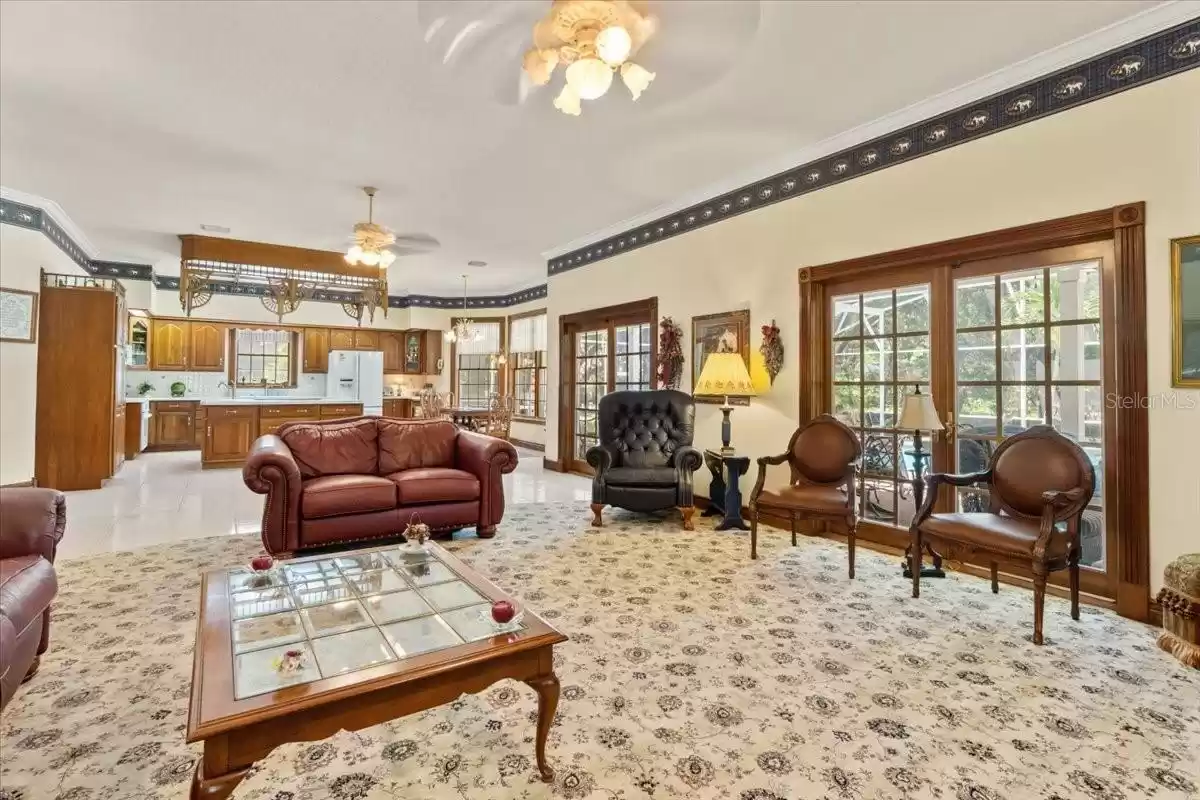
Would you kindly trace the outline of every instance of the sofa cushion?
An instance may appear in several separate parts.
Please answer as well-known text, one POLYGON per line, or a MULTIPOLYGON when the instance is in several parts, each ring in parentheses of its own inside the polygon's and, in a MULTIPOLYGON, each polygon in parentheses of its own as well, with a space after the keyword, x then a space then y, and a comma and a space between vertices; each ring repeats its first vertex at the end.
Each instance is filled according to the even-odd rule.
POLYGON ((377 420, 373 418, 360 418, 334 423, 292 423, 281 427, 279 435, 288 446, 304 479, 330 475, 357 474, 375 475, 378 467, 378 442, 377 420))
POLYGON ((54 567, 38 554, 0 560, 0 614, 8 618, 18 635, 52 603, 57 590, 57 583, 54 567))
POLYGON ((396 507, 396 485, 388 479, 373 475, 356 475, 325 476, 304 481, 301 499, 301 514, 306 519, 311 519, 388 510, 396 507))
POLYGON ((436 503, 473 501, 480 498, 480 484, 476 476, 466 471, 449 468, 417 468, 393 473, 387 477, 397 486, 400 506, 436 503))
POLYGON ((673 467, 661 467, 615 467, 608 470, 604 473, 604 480, 610 485, 637 486, 675 486, 679 480, 678 471, 673 467))
POLYGON ((416 421, 388 419, 379 419, 379 473, 385 475, 416 468, 435 467, 451 468, 455 465, 454 456, 457 428, 449 420, 428 420, 416 421))

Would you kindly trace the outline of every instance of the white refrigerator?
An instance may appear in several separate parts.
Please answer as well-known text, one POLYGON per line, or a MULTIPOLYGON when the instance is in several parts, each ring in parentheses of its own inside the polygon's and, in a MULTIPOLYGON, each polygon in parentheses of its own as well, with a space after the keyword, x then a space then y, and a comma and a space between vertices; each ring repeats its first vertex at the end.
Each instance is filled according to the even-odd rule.
POLYGON ((361 402, 364 415, 382 416, 383 380, 383 353, 378 351, 355 351, 333 350, 329 354, 326 398, 334 401, 361 402))

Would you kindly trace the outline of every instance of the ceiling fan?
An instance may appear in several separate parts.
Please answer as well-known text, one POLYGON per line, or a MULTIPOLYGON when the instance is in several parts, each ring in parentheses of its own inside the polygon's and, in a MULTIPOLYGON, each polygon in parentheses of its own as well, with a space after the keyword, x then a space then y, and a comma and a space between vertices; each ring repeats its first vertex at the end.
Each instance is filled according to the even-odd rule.
POLYGON ((377 191, 376 187, 367 186, 362 188, 368 199, 368 221, 357 223, 350 238, 351 243, 346 252, 345 260, 352 265, 377 266, 385 270, 399 257, 432 252, 440 247, 440 242, 434 237, 426 233, 395 234, 389 229, 375 222, 373 218, 373 202, 377 191))

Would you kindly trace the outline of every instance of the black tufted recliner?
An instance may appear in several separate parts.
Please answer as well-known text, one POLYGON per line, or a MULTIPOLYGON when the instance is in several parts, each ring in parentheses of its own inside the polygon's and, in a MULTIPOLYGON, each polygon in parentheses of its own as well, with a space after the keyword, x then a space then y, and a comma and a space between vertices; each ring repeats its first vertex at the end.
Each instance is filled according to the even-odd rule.
POLYGON ((678 507, 682 513, 684 530, 693 530, 692 519, 694 512, 692 474, 702 465, 702 455, 692 446, 696 403, 689 394, 673 390, 623 391, 609 393, 600 399, 598 409, 598 427, 599 445, 590 448, 586 455, 588 464, 596 470, 593 485, 593 526, 602 525, 601 512, 605 504, 642 512, 678 507))

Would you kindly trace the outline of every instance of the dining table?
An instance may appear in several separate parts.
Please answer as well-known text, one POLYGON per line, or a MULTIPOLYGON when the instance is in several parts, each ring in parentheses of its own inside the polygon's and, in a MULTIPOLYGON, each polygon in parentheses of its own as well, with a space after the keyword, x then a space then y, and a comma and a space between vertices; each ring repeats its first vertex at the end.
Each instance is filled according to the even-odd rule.
POLYGON ((461 406, 452 406, 444 409, 443 413, 449 417, 457 426, 470 430, 479 430, 485 427, 490 413, 489 409, 485 407, 461 406))

